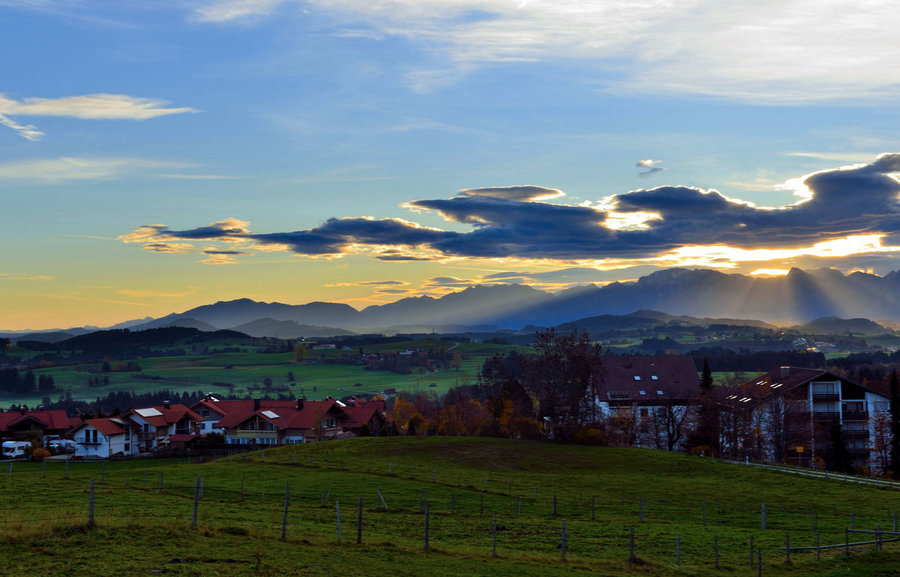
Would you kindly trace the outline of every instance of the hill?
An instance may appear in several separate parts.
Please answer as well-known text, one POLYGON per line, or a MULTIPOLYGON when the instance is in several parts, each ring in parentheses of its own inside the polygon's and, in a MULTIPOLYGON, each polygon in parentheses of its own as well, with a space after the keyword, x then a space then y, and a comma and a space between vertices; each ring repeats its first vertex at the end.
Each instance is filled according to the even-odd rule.
POLYGON ((810 334, 846 334, 851 333, 875 335, 890 332, 888 329, 881 325, 868 319, 857 318, 851 319, 843 319, 836 317, 824 317, 802 325, 793 328, 794 331, 810 334))
POLYGON ((127 574, 222 575, 436 575, 610 576, 617 575, 758 575, 748 562, 752 537, 755 558, 761 548, 764 575, 892 575, 900 556, 889 543, 883 552, 871 552, 871 546, 822 551, 821 562, 814 552, 793 552, 791 564, 785 564, 785 532, 793 546, 843 544, 851 513, 858 529, 887 523, 886 511, 895 511, 900 503, 897 493, 657 451, 569 446, 543 442, 474 438, 363 438, 266 450, 208 463, 141 460, 103 463, 16 463, 1 487, 0 551, 5 573, 53 577, 78 573, 101 577, 127 574), (767 504, 766 530, 760 529, 761 504, 767 504), (633 529, 635 562, 627 561, 633 529), (92 482, 96 504, 88 509, 92 482))

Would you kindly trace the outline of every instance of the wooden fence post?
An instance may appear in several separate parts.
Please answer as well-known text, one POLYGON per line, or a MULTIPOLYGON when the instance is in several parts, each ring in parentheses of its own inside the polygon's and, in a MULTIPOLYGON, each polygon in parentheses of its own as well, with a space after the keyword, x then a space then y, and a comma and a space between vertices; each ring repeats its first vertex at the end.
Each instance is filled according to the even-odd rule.
POLYGON ((336 514, 337 532, 337 540, 339 544, 341 541, 341 529, 340 518, 339 501, 336 500, 335 505, 336 514))
POLYGON ((752 569, 754 566, 754 540, 752 534, 750 537, 749 549, 750 553, 750 568, 752 569))
POLYGON ((201 477, 197 475, 196 481, 195 490, 193 511, 192 522, 192 526, 195 527, 197 526, 197 518, 198 508, 200 496, 200 489, 201 477))
POLYGON ((95 505, 95 483, 93 477, 90 481, 89 508, 89 526, 93 527, 95 523, 95 517, 94 513, 95 505))
POLYGON ((288 516, 289 500, 289 484, 286 484, 284 507, 283 519, 281 539, 282 541, 286 540, 286 532, 288 516))
POLYGON ((717 536, 714 536, 714 541, 715 563, 715 568, 718 569, 719 567, 719 552, 718 541, 717 536))
POLYGON ((430 511, 427 506, 425 509, 425 542, 424 547, 426 551, 429 550, 429 539, 430 537, 429 532, 430 526, 429 528, 430 522, 430 511))
POLYGON ((676 534, 676 565, 680 565, 680 534, 676 534))
POLYGON ((561 539, 561 560, 564 561, 566 560, 566 543, 567 539, 566 532, 566 520, 562 518, 561 539))
POLYGON ((362 530, 363 508, 363 499, 361 496, 358 501, 357 526, 357 544, 362 544, 362 530))
POLYGON ((764 502, 761 507, 761 529, 764 530, 766 529, 766 507, 764 502))
POLYGON ((635 543, 634 532, 635 534, 634 526, 631 526, 630 533, 630 549, 629 562, 636 562, 635 549, 635 543))
POLYGON ((497 524, 496 515, 494 515, 492 530, 492 556, 495 557, 497 556, 496 550, 497 536, 497 524))

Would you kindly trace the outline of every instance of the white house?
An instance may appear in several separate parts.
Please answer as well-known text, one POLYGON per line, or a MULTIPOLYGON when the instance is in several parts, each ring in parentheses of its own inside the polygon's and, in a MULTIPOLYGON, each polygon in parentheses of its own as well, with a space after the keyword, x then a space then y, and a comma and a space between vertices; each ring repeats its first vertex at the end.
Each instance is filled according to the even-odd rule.
POLYGON ((100 418, 87 420, 73 430, 72 435, 75 442, 74 458, 107 458, 133 455, 137 453, 135 427, 133 423, 122 419, 114 418, 100 418))

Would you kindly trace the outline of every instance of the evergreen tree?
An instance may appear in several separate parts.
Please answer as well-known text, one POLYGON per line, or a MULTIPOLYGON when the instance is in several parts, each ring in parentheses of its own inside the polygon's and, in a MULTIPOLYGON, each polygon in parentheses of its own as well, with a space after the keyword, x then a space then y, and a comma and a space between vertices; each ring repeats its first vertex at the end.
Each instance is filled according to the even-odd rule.
POLYGON ((696 426, 689 436, 687 442, 688 448, 694 452, 701 452, 709 456, 717 456, 719 452, 719 410, 717 402, 716 393, 708 361, 705 359, 700 381, 700 395, 696 426))

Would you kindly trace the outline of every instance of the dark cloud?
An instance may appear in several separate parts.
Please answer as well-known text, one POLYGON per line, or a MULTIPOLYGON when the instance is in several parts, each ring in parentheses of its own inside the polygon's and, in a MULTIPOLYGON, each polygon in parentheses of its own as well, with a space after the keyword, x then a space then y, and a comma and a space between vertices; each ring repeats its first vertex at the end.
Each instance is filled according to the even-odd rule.
POLYGON ((604 205, 609 213, 587 206, 575 206, 537 201, 556 189, 527 186, 465 190, 454 198, 412 201, 407 206, 413 209, 435 211, 448 221, 469 225, 472 229, 462 232, 425 228, 403 219, 333 218, 314 228, 290 232, 251 233, 244 222, 232 218, 195 229, 174 231, 163 225, 148 225, 121 237, 126 242, 142 242, 147 248, 177 241, 225 241, 286 247, 300 255, 337 255, 360 246, 374 249, 375 258, 385 261, 408 261, 447 257, 510 257, 563 260, 654 257, 685 245, 726 245, 739 248, 800 248, 854 234, 887 234, 890 243, 900 244, 900 185, 890 174, 900 172, 900 154, 888 154, 867 165, 818 172, 805 178, 810 199, 777 209, 762 209, 724 196, 716 191, 680 186, 641 189, 610 197, 604 205), (611 212, 621 221, 632 213, 651 213, 659 216, 640 225, 616 229, 606 225, 611 212))
POLYGON ((535 282, 546 283, 563 283, 570 284, 604 282, 609 282, 628 277, 636 278, 650 274, 661 269, 648 265, 609 270, 600 270, 584 267, 572 267, 553 271, 533 272, 503 272, 487 275, 483 278, 490 281, 495 281, 527 283, 535 282))
POLYGON ((661 172, 665 170, 665 168, 661 167, 653 167, 645 171, 638 173, 638 176, 643 177, 647 177, 656 173, 661 172))
POLYGON ((449 277, 444 276, 440 277, 435 277, 428 279, 425 283, 425 289, 442 288, 467 288, 477 283, 471 280, 465 279, 461 279, 454 277, 449 277))
POLYGON ((230 256, 239 255, 244 255, 249 253, 238 250, 223 250, 211 249, 207 249, 203 251, 204 254, 213 255, 232 255, 230 256))

